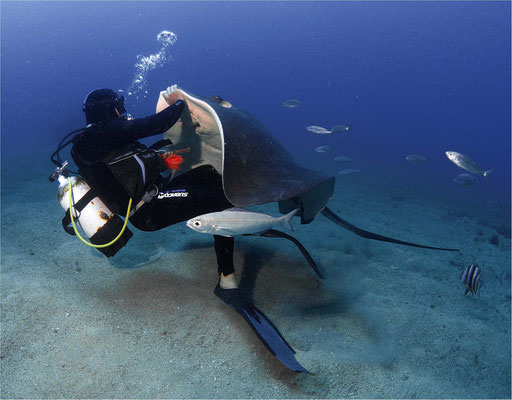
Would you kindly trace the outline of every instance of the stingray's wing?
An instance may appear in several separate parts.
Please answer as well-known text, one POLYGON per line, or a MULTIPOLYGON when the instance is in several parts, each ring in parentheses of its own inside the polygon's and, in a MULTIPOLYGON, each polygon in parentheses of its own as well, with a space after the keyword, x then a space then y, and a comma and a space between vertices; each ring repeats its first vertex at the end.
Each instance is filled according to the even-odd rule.
POLYGON ((245 207, 279 201, 281 212, 288 212, 299 206, 302 223, 309 223, 326 205, 334 192, 334 178, 319 172, 305 168, 296 163, 284 148, 260 122, 248 113, 233 106, 228 108, 211 99, 190 94, 174 86, 174 91, 177 91, 186 98, 188 110, 178 123, 165 134, 177 145, 194 147, 183 164, 183 171, 205 164, 213 165, 222 176, 224 192, 228 200, 237 207, 245 207))

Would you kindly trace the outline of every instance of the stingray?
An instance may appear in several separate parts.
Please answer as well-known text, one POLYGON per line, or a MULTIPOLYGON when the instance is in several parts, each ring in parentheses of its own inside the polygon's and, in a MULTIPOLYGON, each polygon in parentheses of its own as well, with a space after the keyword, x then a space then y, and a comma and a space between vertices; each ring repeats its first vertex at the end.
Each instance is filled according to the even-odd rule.
POLYGON ((180 169, 179 174, 202 165, 211 164, 221 175, 225 196, 236 207, 246 207, 277 202, 281 213, 288 213, 299 206, 301 224, 308 224, 320 213, 339 226, 364 238, 403 245, 428 249, 450 251, 459 251, 455 249, 422 245, 385 236, 359 228, 340 217, 327 207, 334 190, 335 178, 314 170, 299 165, 263 124, 250 114, 218 96, 204 97, 189 93, 175 85, 160 93, 157 105, 157 113, 167 105, 165 98, 172 102, 181 97, 185 99, 187 106, 179 121, 165 133, 164 137, 170 139, 177 148, 190 148, 180 169))
MULTIPOLYGON (((336 224, 358 235, 369 239, 429 249, 455 251, 451 249, 421 245, 384 236, 361 229, 344 220, 327 207, 334 190, 335 178, 297 164, 286 149, 276 140, 265 126, 250 114, 218 96, 202 97, 186 92, 175 85, 160 94, 156 112, 180 98, 184 99, 187 105, 182 113, 178 122, 164 134, 164 138, 171 140, 177 153, 183 149, 188 149, 178 173, 181 174, 203 165, 212 165, 222 177, 222 183, 225 196, 236 207, 246 207, 277 202, 281 213, 287 213, 298 208, 302 224, 309 224, 320 213, 336 224)), ((263 343, 286 367, 297 372, 309 372, 295 359, 295 352, 268 317, 251 302, 246 299, 240 289, 222 289, 218 284, 213 293, 240 314, 263 343)), ((299 241, 286 233, 271 229, 256 236, 287 239, 296 245, 319 278, 323 277, 313 259, 299 241)))

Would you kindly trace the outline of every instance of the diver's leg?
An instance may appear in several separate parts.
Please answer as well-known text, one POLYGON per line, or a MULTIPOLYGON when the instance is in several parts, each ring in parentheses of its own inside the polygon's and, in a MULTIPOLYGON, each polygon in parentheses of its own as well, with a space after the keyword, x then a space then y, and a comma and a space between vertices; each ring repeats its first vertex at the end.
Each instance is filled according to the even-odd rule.
POLYGON ((296 372, 309 372, 296 360, 294 351, 268 317, 250 302, 245 299, 241 291, 237 286, 235 278, 233 260, 234 238, 214 235, 216 253, 217 257, 220 280, 214 290, 214 294, 240 314, 246 321, 266 347, 286 366, 296 372))
POLYGON ((237 283, 235 278, 233 257, 234 251, 234 237, 230 237, 214 235, 214 241, 220 279, 217 285, 214 289, 214 294, 218 297, 226 304, 231 307, 241 315, 263 343, 282 363, 293 371, 302 372, 309 372, 296 360, 294 351, 274 325, 264 313, 244 298, 242 291, 238 288, 237 283))
POLYGON ((219 278, 220 276, 219 286, 223 289, 233 289, 238 287, 234 272, 235 272, 233 259, 234 249, 234 237, 229 237, 214 235, 214 242, 217 259, 219 278))

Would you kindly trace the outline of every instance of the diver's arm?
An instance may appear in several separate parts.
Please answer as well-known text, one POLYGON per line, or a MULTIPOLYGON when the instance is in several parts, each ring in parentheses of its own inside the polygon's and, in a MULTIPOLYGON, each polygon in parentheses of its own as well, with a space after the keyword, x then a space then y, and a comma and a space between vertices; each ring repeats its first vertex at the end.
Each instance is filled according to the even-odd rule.
POLYGON ((117 120, 109 121, 107 128, 109 133, 101 137, 102 144, 108 148, 114 148, 130 142, 134 142, 142 138, 151 136, 163 133, 175 124, 179 118, 184 108, 185 104, 182 100, 178 100, 170 106, 155 114, 147 117, 130 120, 117 120))
POLYGON ((156 114, 143 118, 136 119, 128 121, 127 128, 129 132, 135 135, 135 140, 163 133, 174 125, 178 121, 186 103, 180 99, 156 114))
POLYGON ((74 142, 74 146, 75 150, 81 153, 84 159, 93 160, 101 159, 105 154, 114 149, 125 144, 138 141, 138 139, 163 133, 175 124, 184 108, 185 104, 182 100, 179 100, 168 107, 156 114, 143 118, 133 120, 115 119, 92 127, 78 136, 74 142))

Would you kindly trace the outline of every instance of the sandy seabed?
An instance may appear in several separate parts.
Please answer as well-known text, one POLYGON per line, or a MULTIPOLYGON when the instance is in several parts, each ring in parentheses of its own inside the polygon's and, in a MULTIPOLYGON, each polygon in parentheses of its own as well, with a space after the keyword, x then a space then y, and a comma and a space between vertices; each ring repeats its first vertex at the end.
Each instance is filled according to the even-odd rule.
MULTIPOLYGON (((321 215, 307 226, 294 219, 295 235, 309 250, 326 278, 320 282, 294 245, 282 238, 238 237, 234 246, 237 275, 248 296, 265 312, 296 351, 299 362, 313 374, 297 374, 287 369, 262 345, 242 318, 212 294, 218 277, 212 237, 193 232, 182 223, 151 234, 133 230, 135 235, 117 256, 109 259, 65 233, 60 226, 63 212, 56 198, 56 184, 47 183, 52 166, 43 159, 39 166, 32 161, 6 164, 2 169, 1 248, 1 398, 511 398, 510 273, 510 211, 493 204, 486 207, 418 196, 399 186, 389 190, 361 175, 339 178, 330 208, 361 228, 413 242, 462 249, 458 254, 394 245, 363 239, 336 226, 321 215), (473 262, 480 264, 485 283, 478 296, 466 295, 458 274, 473 262)), ((277 216, 276 205, 265 205, 255 209, 277 216)))

